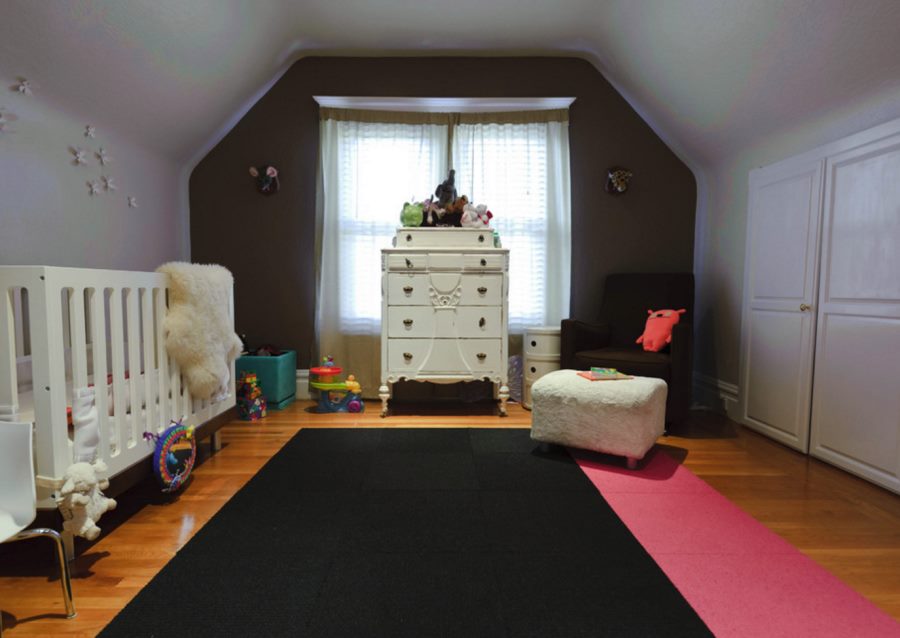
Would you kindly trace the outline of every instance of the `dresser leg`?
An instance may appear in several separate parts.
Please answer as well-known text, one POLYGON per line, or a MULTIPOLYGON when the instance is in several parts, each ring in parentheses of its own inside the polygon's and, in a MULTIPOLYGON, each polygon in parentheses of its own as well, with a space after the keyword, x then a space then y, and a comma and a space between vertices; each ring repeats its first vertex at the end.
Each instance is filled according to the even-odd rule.
POLYGON ((500 416, 508 416, 506 404, 509 397, 509 389, 505 384, 500 386, 499 390, 500 408, 500 416))
POLYGON ((379 397, 382 402, 382 406, 381 417, 383 418, 388 415, 388 401, 390 397, 390 388, 386 385, 381 385, 379 389, 379 397))

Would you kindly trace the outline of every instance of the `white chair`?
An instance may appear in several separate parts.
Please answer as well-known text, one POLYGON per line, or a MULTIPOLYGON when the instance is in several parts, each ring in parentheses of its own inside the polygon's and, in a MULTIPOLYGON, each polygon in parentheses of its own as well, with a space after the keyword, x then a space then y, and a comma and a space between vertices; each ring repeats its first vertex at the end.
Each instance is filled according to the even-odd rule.
MULTIPOLYGON (((69 569, 61 537, 57 531, 45 528, 25 529, 36 517, 36 498, 33 451, 32 423, 0 422, 0 543, 18 541, 41 536, 49 537, 53 539, 59 564, 61 584, 68 618, 77 616, 73 601, 69 569)), ((0 618, 0 633, 2 633, 2 618, 0 618)))

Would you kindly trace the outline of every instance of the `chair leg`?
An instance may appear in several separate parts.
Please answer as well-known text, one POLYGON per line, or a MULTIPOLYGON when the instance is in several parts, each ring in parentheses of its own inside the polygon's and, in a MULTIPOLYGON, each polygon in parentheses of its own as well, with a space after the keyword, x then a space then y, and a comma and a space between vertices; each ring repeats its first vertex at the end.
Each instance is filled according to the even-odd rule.
POLYGON ((74 618, 77 612, 74 605, 72 591, 69 567, 63 542, 60 533, 52 529, 46 528, 34 528, 36 529, 25 530, 8 540, 17 541, 41 536, 50 538, 54 541, 60 572, 60 578, 66 609, 67 618, 74 618))

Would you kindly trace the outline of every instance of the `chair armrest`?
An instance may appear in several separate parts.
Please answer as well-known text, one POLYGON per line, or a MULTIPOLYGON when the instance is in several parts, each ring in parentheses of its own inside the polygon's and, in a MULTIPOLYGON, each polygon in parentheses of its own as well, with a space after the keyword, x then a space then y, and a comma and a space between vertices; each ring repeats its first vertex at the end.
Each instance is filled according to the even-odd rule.
POLYGON ((585 322, 574 319, 566 319, 561 322, 561 339, 560 350, 562 368, 576 368, 575 353, 581 351, 601 348, 609 345, 610 331, 608 324, 593 323, 585 322))

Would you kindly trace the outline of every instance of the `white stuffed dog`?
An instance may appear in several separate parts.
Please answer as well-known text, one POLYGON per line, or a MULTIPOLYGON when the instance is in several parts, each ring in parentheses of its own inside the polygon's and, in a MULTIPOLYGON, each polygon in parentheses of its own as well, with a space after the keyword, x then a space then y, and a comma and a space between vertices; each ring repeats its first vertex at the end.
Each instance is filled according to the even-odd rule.
POLYGON ((109 480, 98 478, 97 473, 106 471, 106 465, 99 461, 93 464, 82 462, 72 464, 66 471, 65 480, 57 499, 57 503, 64 520, 64 530, 94 541, 102 531, 96 524, 105 512, 115 509, 117 504, 115 500, 105 497, 101 490, 109 486, 109 480))

